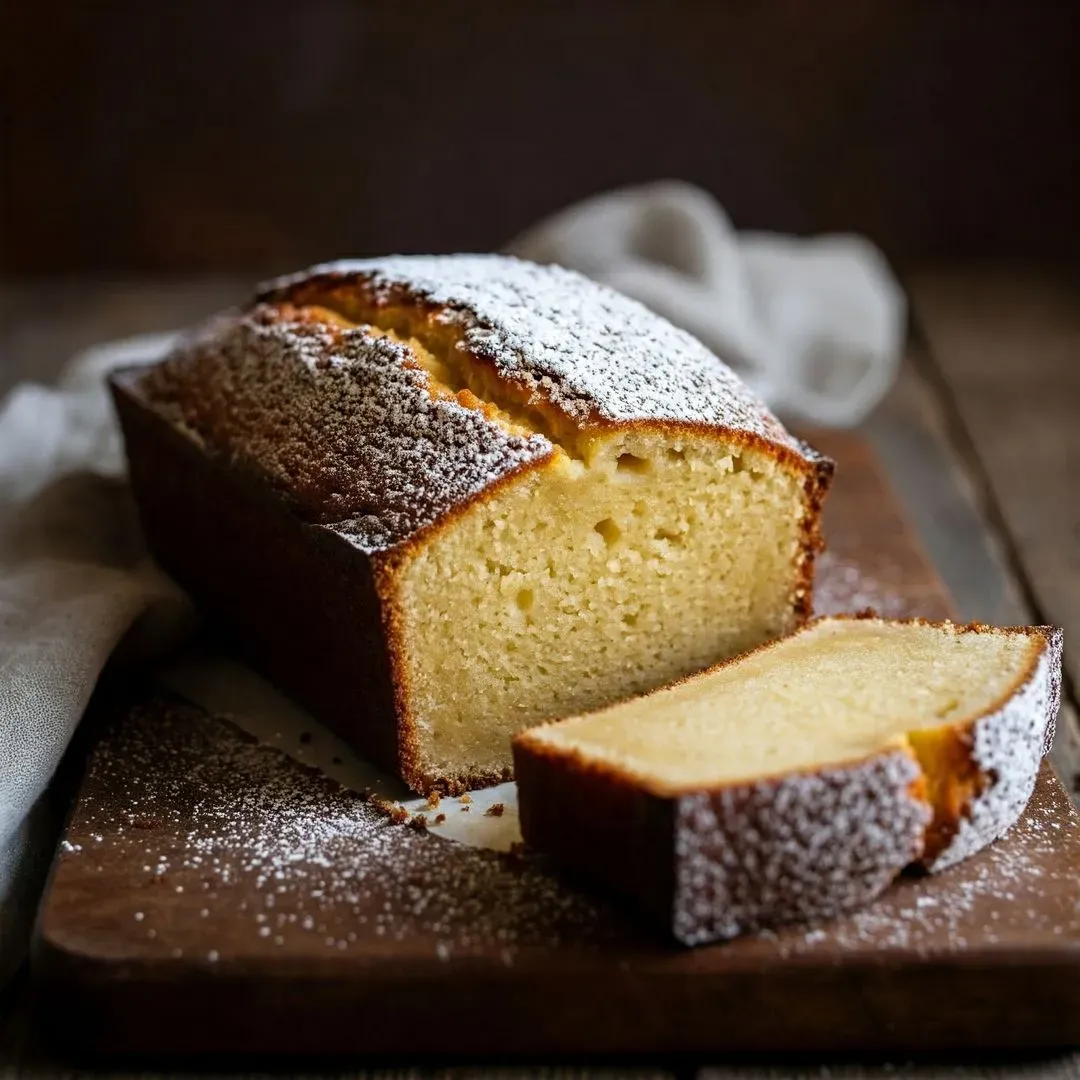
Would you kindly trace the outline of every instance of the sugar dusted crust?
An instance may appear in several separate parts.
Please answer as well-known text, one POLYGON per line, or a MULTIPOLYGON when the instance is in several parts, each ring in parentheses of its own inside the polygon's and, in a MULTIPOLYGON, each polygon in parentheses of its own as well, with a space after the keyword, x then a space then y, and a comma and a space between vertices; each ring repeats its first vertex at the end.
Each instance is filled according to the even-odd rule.
POLYGON ((672 916, 673 935, 687 946, 730 937, 765 926, 832 916, 873 900, 923 849, 923 835, 932 815, 923 791, 919 766, 910 754, 898 750, 850 765, 679 797, 675 813, 675 849, 677 874, 672 916))
POLYGON ((128 390, 229 467, 273 488, 303 521, 337 532, 376 563, 388 596, 401 559, 471 507, 518 477, 551 462, 557 446, 544 432, 510 433, 473 395, 440 396, 409 345, 344 321, 325 305, 347 301, 376 311, 393 305, 410 310, 424 323, 461 335, 456 347, 473 367, 493 370, 498 382, 571 430, 689 430, 711 434, 726 446, 749 446, 770 454, 802 480, 805 506, 792 586, 792 606, 799 622, 811 613, 815 555, 822 549, 821 508, 833 474, 833 463, 791 434, 725 364, 695 339, 630 299, 571 271, 495 255, 403 256, 326 264, 265 285, 249 308, 215 317, 184 341, 169 358, 128 381, 128 390))
MULTIPOLYGON (((929 871, 938 871, 957 863, 1005 834, 1017 821, 1032 795, 1042 759, 1050 751, 1060 704, 1063 632, 1055 627, 1037 627, 1044 643, 1031 670, 1025 672, 1007 697, 957 732, 957 739, 967 753, 971 767, 979 779, 950 828, 950 834, 937 852, 928 852, 922 863, 929 871)), ((990 628, 976 626, 971 629, 985 631, 990 628)))
POLYGON ((429 394, 426 375, 404 344, 312 318, 291 305, 256 304, 252 309, 213 320, 162 363, 146 370, 133 387, 148 404, 213 455, 227 458, 235 469, 272 486, 305 522, 335 530, 366 555, 388 552, 527 467, 541 464, 553 454, 553 445, 542 436, 510 434, 479 411, 429 394))
MULTIPOLYGON (((358 369, 364 389, 378 393, 378 414, 356 415, 349 430, 368 480, 356 506, 340 524, 357 544, 378 552, 420 539, 424 529, 450 520, 472 500, 526 466, 538 466, 554 452, 551 440, 538 432, 522 445, 479 409, 429 397, 426 376, 406 346, 300 312, 345 303, 376 316, 383 310, 404 309, 436 332, 449 331, 468 366, 492 374, 504 390, 565 429, 652 428, 711 432, 728 444, 764 448, 804 477, 807 497, 805 573, 797 599, 807 610, 813 553, 820 547, 817 516, 834 464, 789 433, 760 400, 703 344, 638 303, 572 271, 494 255, 400 256, 325 264, 265 285, 243 323, 256 319, 274 325, 271 365, 279 372, 300 363, 301 370, 343 375, 358 369), (416 453, 410 426, 399 444, 385 420, 418 415, 433 449, 425 458, 416 453), (366 456, 376 462, 385 453, 401 472, 367 467, 366 456), (495 446, 481 457, 472 447, 476 443, 495 446)), ((261 394, 266 384, 262 367, 252 381, 252 392, 261 394)))
POLYGON ((337 320, 322 304, 344 297, 373 307, 404 306, 432 325, 460 330, 459 349, 472 365, 493 367, 499 380, 575 428, 650 427, 710 431, 731 444, 765 448, 805 477, 808 502, 807 551, 819 547, 815 515, 832 474, 832 463, 792 436, 726 365, 697 341, 628 298, 565 269, 536 266, 507 256, 404 256, 327 264, 268 285, 251 308, 214 319, 139 380, 139 391, 153 406, 214 452, 270 481, 311 522, 336 528, 367 553, 383 552, 420 539, 423 531, 447 522, 474 500, 526 467, 538 467, 555 449, 543 434, 511 435, 480 408, 431 394, 429 378, 407 344, 337 320))
POLYGON ((265 302, 315 301, 340 286, 360 291, 380 307, 403 302, 422 309, 433 322, 461 329, 461 347, 475 362, 491 364, 502 379, 520 386, 579 424, 670 422, 735 432, 777 445, 809 461, 821 457, 790 435, 754 394, 699 341, 629 298, 569 270, 496 255, 399 256, 325 264, 266 285, 259 296, 265 302))
MULTIPOLYGON (((554 856, 580 874, 627 895, 684 944, 693 945, 783 923, 832 916, 875 898, 904 870, 915 865, 932 873, 949 867, 1002 836, 1017 821, 1031 796, 1043 755, 1048 751, 1060 702, 1062 632, 1052 627, 999 628, 908 619, 894 621, 967 633, 1020 634, 1041 640, 1032 660, 1000 697, 980 714, 935 732, 934 768, 951 771, 933 786, 944 805, 932 805, 927 767, 905 741, 864 759, 699 790, 669 789, 612 765, 592 761, 572 749, 559 750, 542 739, 542 728, 521 733, 513 742, 522 830, 527 843, 554 856)), ((828 618, 876 619, 869 613, 828 618)), ((710 670, 739 662, 738 656, 710 670)))

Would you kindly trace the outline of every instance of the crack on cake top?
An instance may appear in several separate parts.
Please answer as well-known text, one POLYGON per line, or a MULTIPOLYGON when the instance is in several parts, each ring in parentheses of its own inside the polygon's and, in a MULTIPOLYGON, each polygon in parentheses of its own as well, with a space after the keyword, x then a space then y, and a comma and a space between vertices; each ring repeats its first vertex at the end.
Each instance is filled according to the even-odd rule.
POLYGON ((457 255, 449 256, 400 256, 332 262, 267 284, 260 299, 287 299, 294 290, 324 281, 331 287, 352 281, 369 291, 377 304, 403 300, 429 306, 438 322, 459 328, 465 351, 492 364, 499 376, 524 387, 580 424, 660 421, 718 427, 780 444, 802 457, 817 458, 804 444, 793 438, 737 375, 698 340, 628 297, 563 267, 539 265, 500 255, 457 255))

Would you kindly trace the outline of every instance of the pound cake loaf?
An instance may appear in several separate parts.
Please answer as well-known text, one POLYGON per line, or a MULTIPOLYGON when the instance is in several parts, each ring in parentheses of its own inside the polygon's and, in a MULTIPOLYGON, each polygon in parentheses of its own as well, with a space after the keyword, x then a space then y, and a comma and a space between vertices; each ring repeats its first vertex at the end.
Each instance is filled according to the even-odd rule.
POLYGON ((869 901, 912 863, 932 872, 947 867, 1003 835, 1017 820, 1031 796, 1042 757, 1049 749, 1060 698, 1061 632, 1047 627, 1007 629, 861 617, 817 619, 796 634, 637 699, 523 732, 513 741, 522 833, 528 844, 559 859, 574 871, 630 898, 682 942, 692 945, 790 921, 830 916, 869 901))
POLYGON ((119 373, 112 381, 136 498, 152 553, 235 638, 267 676, 367 755, 421 791, 457 791, 510 777, 510 736, 524 727, 641 693, 796 628, 808 615, 821 506, 832 464, 792 437, 721 361, 691 337, 632 301, 571 271, 495 256, 398 257, 325 265, 268 285, 248 308, 212 319, 157 366, 119 373))

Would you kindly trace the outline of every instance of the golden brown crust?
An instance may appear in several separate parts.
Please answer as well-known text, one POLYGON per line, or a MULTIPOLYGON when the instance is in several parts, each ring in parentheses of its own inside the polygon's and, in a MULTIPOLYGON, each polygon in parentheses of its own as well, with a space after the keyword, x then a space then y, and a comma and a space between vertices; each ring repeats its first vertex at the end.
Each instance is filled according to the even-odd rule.
POLYGON ((469 368, 488 370, 503 393, 580 428, 645 419, 700 420, 710 427, 752 432, 804 455, 808 449, 791 437, 766 407, 701 343, 632 300, 569 270, 494 255, 400 256, 339 262, 315 267, 262 287, 258 301, 326 307, 352 321, 395 324, 404 316, 410 332, 432 337, 467 358, 469 368))
POLYGON ((178 431, 140 398, 134 374, 118 373, 109 380, 129 455, 130 478, 147 544, 158 563, 200 601, 241 653, 381 768, 397 771, 401 744, 409 740, 408 723, 395 706, 391 659, 382 630, 377 568, 371 558, 328 529, 303 523, 272 490, 209 456, 189 437, 178 431))
POLYGON ((548 746, 519 737, 512 744, 520 823, 526 845, 556 857, 570 873, 630 897, 646 914, 670 931, 676 882, 674 851, 675 801, 657 797, 612 770, 558 755, 548 746))
MULTIPOLYGON (((978 758, 976 733, 981 725, 996 724, 1006 707, 1035 676, 1040 665, 1054 649, 1055 633, 1051 627, 994 627, 974 622, 953 627, 960 633, 983 633, 1020 634, 1027 638, 1036 635, 1042 646, 1032 652, 1027 663, 999 695, 979 713, 960 722, 909 733, 908 738, 916 752, 927 780, 934 817, 928 828, 922 862, 928 867, 933 866, 947 853, 965 823, 972 818, 974 808, 992 789, 998 778, 978 758)), ((1046 731, 1052 732, 1058 704, 1052 703, 1044 710, 1046 731)), ((1049 751, 1048 739, 1042 735, 1042 753, 1049 751)), ((954 624, 927 623, 923 620, 900 620, 938 626, 954 624)), ((1033 784, 1035 761, 1028 764, 1033 784)))
POLYGON ((218 317, 159 364, 145 368, 133 382, 145 403, 199 441, 209 455, 225 458, 230 466, 270 486, 305 521, 334 528, 367 553, 390 551, 431 523, 529 465, 550 458, 555 450, 545 438, 510 433, 477 410, 430 396, 427 376, 406 344, 356 329, 346 330, 293 306, 258 306, 250 311, 218 317))
POLYGON ((989 779, 976 763, 973 756, 973 721, 962 725, 952 725, 924 733, 913 733, 909 737, 920 761, 934 815, 926 833, 923 856, 926 861, 932 862, 948 847, 973 801, 986 789, 989 779))
MULTIPOLYGON (((1062 632, 1054 627, 1004 628, 999 633, 1022 633, 1040 643, 1021 672, 992 705, 975 717, 956 726, 956 731, 941 741, 945 749, 944 766, 930 755, 924 765, 933 783, 935 771, 945 771, 945 780, 937 780, 945 799, 936 817, 939 828, 920 861, 928 870, 940 870, 954 864, 1004 834, 1016 821, 1031 796, 1043 756, 1049 751, 1060 701, 1062 632), (957 775, 948 775, 950 765, 957 775)), ((918 734, 908 737, 918 749, 918 734)))
POLYGON ((380 602, 380 615, 390 668, 398 746, 397 773, 411 789, 427 795, 433 788, 424 786, 425 778, 421 769, 416 720, 409 707, 410 694, 403 633, 392 569, 385 560, 376 555, 372 557, 374 566, 373 580, 380 602))
POLYGON ((815 562, 817 555, 825 548, 825 542, 821 526, 823 502, 830 486, 835 469, 834 462, 825 458, 821 458, 815 462, 812 470, 806 477, 804 484, 806 507, 801 524, 802 541, 798 558, 799 576, 793 596, 797 625, 803 625, 812 616, 815 562))

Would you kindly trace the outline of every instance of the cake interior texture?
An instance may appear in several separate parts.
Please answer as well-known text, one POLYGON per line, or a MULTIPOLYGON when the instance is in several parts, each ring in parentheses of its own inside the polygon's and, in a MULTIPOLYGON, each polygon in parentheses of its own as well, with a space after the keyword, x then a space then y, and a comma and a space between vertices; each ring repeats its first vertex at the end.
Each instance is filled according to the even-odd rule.
POLYGON ((670 795, 862 759, 893 746, 906 746, 918 759, 933 791, 946 739, 954 725, 990 710, 1016 686, 1041 646, 1036 637, 1006 632, 971 633, 947 626, 913 623, 882 624, 872 619, 823 620, 795 635, 707 673, 644 697, 540 729, 530 737, 555 751, 627 774, 657 795, 670 795))
POLYGON ((428 376, 429 393, 457 400, 515 434, 543 434, 555 447, 550 459, 473 504, 404 559, 397 596, 406 680, 421 767, 425 773, 478 775, 505 772, 510 764, 508 738, 526 726, 598 707, 658 686, 789 631, 801 620, 806 571, 806 476, 773 453, 690 428, 589 428, 534 403, 528 393, 464 357, 453 328, 431 323, 410 307, 368 306, 348 292, 321 296, 314 315, 405 343, 428 376))
POLYGON ((466 760, 481 771, 506 764, 509 736, 530 724, 587 710, 655 687, 790 630, 796 619, 792 596, 801 510, 799 481, 766 456, 719 446, 714 437, 624 434, 594 441, 583 459, 559 452, 549 464, 476 506, 412 558, 402 576, 401 597, 411 702, 425 764, 435 771, 466 760))

